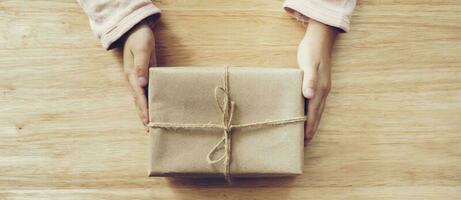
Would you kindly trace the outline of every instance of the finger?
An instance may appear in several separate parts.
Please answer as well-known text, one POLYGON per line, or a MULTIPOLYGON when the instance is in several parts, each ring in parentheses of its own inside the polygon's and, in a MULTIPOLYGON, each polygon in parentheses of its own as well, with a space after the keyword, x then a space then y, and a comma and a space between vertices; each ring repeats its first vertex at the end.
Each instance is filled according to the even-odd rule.
MULTIPOLYGON (((149 68, 151 67, 153 67, 157 66, 156 51, 155 46, 155 42, 154 42, 153 41, 151 53, 150 55, 149 68)), ((148 87, 145 87, 144 90, 145 93, 148 98, 148 87)), ((148 118, 148 122, 149 121, 153 120, 150 118, 149 111, 147 111, 148 118)), ((147 110, 149 109, 148 105, 147 106, 147 110)), ((147 104, 148 104, 148 101, 150 100, 147 100, 147 104)), ((149 74, 149 69, 148 70, 147 74, 148 72, 149 74)), ((149 78, 148 81, 146 82, 149 82, 149 78)), ((154 40, 155 41, 155 38, 154 40)))
POLYGON ((316 88, 316 92, 314 97, 312 101, 314 105, 308 108, 308 113, 315 118, 307 125, 306 130, 306 139, 308 140, 312 139, 318 129, 325 105, 325 103, 331 87, 331 79, 330 66, 328 63, 324 63, 319 66, 318 73, 318 78, 316 88))
POLYGON ((320 105, 322 100, 322 95, 321 97, 320 93, 316 93, 316 94, 313 98, 309 100, 308 105, 308 118, 305 130, 305 140, 309 141, 312 139, 313 135, 313 131, 318 120, 318 110, 320 109, 320 105))
POLYGON ((148 118, 147 101, 146 96, 147 94, 144 89, 148 84, 148 71, 150 60, 150 49, 143 49, 139 50, 132 50, 133 55, 134 71, 131 76, 130 80, 134 93, 135 102, 138 108, 139 114, 145 126, 148 122, 148 118))
POLYGON ((139 84, 137 77, 137 76, 134 71, 134 59, 133 55, 130 50, 126 48, 124 51, 123 55, 124 69, 125 75, 129 83, 130 87, 129 87, 132 94, 134 98, 135 104, 137 108, 138 114, 144 124, 147 124, 148 122, 147 107, 147 103, 142 88, 139 84))
POLYGON ((312 131, 312 135, 313 135, 317 132, 320 121, 322 117, 325 105, 326 100, 331 88, 331 80, 330 65, 321 65, 319 68, 319 77, 321 77, 319 81, 318 80, 317 93, 321 96, 321 100, 320 107, 317 111, 317 121, 316 121, 314 129, 312 131))
POLYGON ((318 70, 317 70, 319 65, 318 64, 317 59, 312 58, 313 53, 311 48, 309 48, 313 45, 309 42, 308 37, 304 37, 302 41, 300 43, 298 47, 298 49, 297 58, 299 67, 303 70, 303 81, 302 92, 304 97, 308 99, 314 98, 313 97, 315 92, 318 70))
POLYGON ((151 47, 147 47, 147 49, 136 50, 132 50, 133 57, 134 63, 134 67, 137 78, 137 82, 140 87, 146 87, 148 82, 148 70, 151 58, 151 47))
POLYGON ((138 77, 133 73, 131 74, 130 74, 128 79, 129 79, 130 84, 134 99, 136 106, 138 109, 138 114, 145 125, 148 123, 148 119, 147 100, 144 91, 144 90, 138 83, 138 77))
POLYGON ((303 67, 304 72, 303 83, 303 93, 304 97, 308 99, 312 99, 314 96, 317 85, 318 64, 310 64, 310 65, 303 67))
POLYGON ((325 105, 326 99, 326 98, 324 99, 323 100, 320 105, 320 109, 318 111, 317 115, 317 119, 315 123, 314 127, 311 134, 311 140, 317 132, 318 130, 323 113, 325 105))
MULTIPOLYGON (((149 68, 148 67, 147 72, 149 75, 149 70, 150 67, 154 67, 157 66, 156 52, 155 48, 155 44, 154 44, 151 51, 149 63, 149 68)), ((144 91, 147 97, 148 92, 148 88, 146 87, 145 86, 144 91)), ((147 78, 147 85, 149 81, 148 76, 149 78, 149 76, 148 74, 147 78)))
POLYGON ((318 129, 320 122, 321 121, 325 106, 327 97, 329 92, 329 89, 328 89, 320 88, 322 89, 318 89, 321 96, 322 96, 321 99, 322 99, 318 110, 316 110, 316 116, 317 116, 315 124, 313 128, 310 133, 311 137, 312 138, 316 133, 318 129))

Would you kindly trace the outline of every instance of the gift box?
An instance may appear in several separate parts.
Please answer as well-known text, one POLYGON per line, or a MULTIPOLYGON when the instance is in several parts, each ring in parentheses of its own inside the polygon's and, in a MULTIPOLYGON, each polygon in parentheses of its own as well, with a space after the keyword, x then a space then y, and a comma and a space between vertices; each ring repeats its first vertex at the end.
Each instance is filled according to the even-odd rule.
POLYGON ((215 67, 155 67, 150 69, 148 99, 149 107, 150 167, 149 176, 219 177, 225 177, 228 181, 232 177, 254 177, 298 175, 302 173, 303 161, 304 123, 306 119, 304 115, 304 99, 302 95, 302 71, 298 69, 276 68, 215 67))

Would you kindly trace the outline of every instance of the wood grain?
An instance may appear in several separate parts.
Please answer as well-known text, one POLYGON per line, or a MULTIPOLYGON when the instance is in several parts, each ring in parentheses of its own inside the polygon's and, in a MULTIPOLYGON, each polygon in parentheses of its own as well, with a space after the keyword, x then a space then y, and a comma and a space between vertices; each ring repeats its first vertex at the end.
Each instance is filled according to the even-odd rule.
MULTIPOLYGON (((281 199, 461 199, 461 62, 461 2, 456 0, 360 0, 353 17, 351 32, 340 36, 335 49, 332 75, 333 86, 318 135, 306 149, 304 175, 296 178, 263 179, 243 179, 228 187, 221 179, 188 180, 146 177, 147 161, 147 138, 138 117, 122 73, 120 53, 116 51, 106 52, 90 31, 86 17, 76 2, 69 0, 19 2, 12 0, 2 0, 0 4, 0 119, 0 199, 281 199)), ((185 65, 198 66, 220 65, 269 67, 274 66, 296 67, 296 49, 305 28, 284 13, 279 0, 227 1, 188 0, 184 1, 162 0, 154 2, 163 10, 162 20, 156 30, 159 64, 171 66, 185 65)))

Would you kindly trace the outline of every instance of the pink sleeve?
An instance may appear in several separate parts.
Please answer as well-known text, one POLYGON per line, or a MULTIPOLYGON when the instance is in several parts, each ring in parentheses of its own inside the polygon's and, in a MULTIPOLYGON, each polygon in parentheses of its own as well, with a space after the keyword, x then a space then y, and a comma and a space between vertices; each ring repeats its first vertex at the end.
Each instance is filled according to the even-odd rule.
POLYGON ((349 30, 350 20, 351 16, 356 4, 356 0, 286 0, 283 5, 283 8, 291 15, 296 18, 300 21, 304 23, 308 23, 308 20, 311 18, 315 20, 331 26, 336 27, 346 32, 350 31, 349 30))
POLYGON ((77 0, 80 5, 88 16, 91 28, 93 32, 100 40, 104 48, 107 49, 111 48, 111 45, 121 37, 135 25, 147 17, 155 15, 153 18, 153 24, 157 21, 160 15, 160 10, 152 4, 151 0, 77 0))

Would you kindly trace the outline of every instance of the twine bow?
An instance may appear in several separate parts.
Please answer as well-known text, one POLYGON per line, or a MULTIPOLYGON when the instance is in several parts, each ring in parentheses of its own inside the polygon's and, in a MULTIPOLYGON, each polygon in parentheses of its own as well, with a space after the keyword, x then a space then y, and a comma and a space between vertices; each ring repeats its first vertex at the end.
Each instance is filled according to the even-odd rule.
POLYGON ((215 98, 217 107, 222 114, 222 124, 187 124, 173 123, 151 122, 146 126, 153 128, 176 129, 218 129, 223 130, 223 136, 211 149, 207 155, 206 159, 209 164, 214 164, 224 160, 224 167, 223 174, 226 181, 231 182, 230 172, 231 154, 231 138, 232 130, 236 128, 240 129, 245 128, 257 128, 290 124, 291 123, 303 122, 307 120, 307 116, 289 118, 287 119, 266 121, 244 124, 232 124, 235 106, 235 102, 231 100, 229 90, 229 67, 226 67, 225 69, 223 86, 217 86, 215 89, 215 98), (224 147, 224 154, 220 157, 213 160, 212 155, 222 148, 222 144, 224 147), (223 100, 219 101, 219 94, 221 91, 223 95, 223 100))

